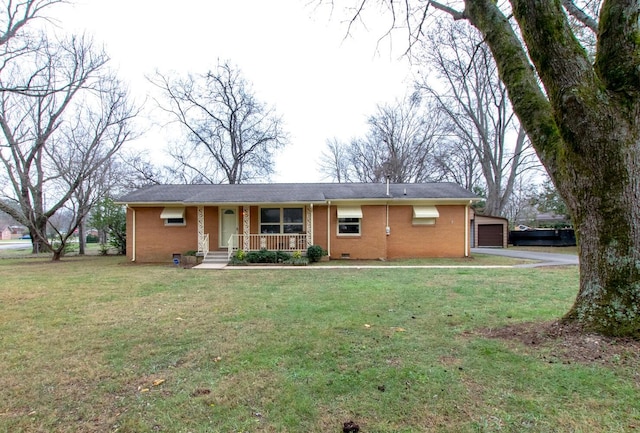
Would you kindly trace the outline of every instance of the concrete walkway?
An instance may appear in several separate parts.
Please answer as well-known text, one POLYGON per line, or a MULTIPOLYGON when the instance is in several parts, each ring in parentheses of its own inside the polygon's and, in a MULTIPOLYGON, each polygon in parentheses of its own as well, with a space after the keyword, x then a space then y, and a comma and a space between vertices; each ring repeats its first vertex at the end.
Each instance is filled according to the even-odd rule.
POLYGON ((192 269, 221 269, 226 268, 227 264, 225 263, 202 263, 200 264, 195 266, 194 265, 192 269))
POLYGON ((526 268, 548 266, 561 266, 578 265, 578 259, 577 255, 567 254, 517 250, 510 248, 505 249, 497 248, 472 248, 472 254, 485 254, 530 260, 534 263, 521 264, 519 265, 491 265, 487 266, 469 265, 370 265, 302 266, 276 266, 270 265, 262 266, 258 265, 246 266, 227 266, 223 263, 201 264, 193 267, 193 269, 217 269, 240 270, 263 270, 286 269, 290 270, 299 269, 314 269, 318 270, 327 269, 373 269, 396 268, 409 269, 432 268, 436 269, 457 268, 526 268))
POLYGON ((554 253, 518 250, 511 248, 472 248, 472 253, 480 254, 497 255, 506 257, 517 258, 536 261, 535 263, 531 263, 518 265, 514 267, 529 267, 552 266, 557 266, 578 265, 579 261, 577 255, 570 254, 554 253))

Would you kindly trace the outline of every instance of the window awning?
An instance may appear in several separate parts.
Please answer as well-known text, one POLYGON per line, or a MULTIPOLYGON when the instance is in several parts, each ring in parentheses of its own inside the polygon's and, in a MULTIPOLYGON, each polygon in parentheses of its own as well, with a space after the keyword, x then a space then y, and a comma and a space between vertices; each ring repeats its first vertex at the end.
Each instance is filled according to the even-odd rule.
POLYGON ((360 206, 357 206, 353 207, 338 207, 337 210, 337 214, 338 218, 362 218, 362 211, 360 206))
POLYGON ((413 206, 413 218, 439 218, 439 212, 435 206, 413 206))
POLYGON ((163 219, 173 219, 184 218, 185 208, 181 207, 182 208, 172 207, 165 207, 161 213, 160 218, 163 219))

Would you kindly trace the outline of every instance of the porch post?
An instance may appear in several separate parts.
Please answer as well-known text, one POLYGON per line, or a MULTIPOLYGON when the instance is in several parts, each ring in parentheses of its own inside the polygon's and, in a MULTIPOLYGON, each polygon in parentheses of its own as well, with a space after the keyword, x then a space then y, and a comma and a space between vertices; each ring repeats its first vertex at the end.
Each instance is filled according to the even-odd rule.
POLYGON ((306 212, 306 246, 307 248, 312 245, 313 239, 313 203, 307 205, 305 210, 306 212))
POLYGON ((250 247, 250 206, 244 204, 242 213, 243 225, 243 244, 242 249, 245 251, 249 251, 250 247))
POLYGON ((204 252, 202 247, 204 243, 204 206, 197 206, 197 225, 198 247, 198 252, 204 252))

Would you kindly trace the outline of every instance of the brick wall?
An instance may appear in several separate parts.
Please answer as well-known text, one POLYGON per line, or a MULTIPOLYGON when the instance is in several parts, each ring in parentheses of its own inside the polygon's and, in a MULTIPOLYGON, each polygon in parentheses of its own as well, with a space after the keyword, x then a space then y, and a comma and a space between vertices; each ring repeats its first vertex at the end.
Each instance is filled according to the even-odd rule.
MULTIPOLYGON (((197 219, 197 207, 189 207, 185 208, 185 226, 165 226, 164 220, 159 217, 164 207, 135 208, 136 227, 135 250, 136 262, 164 262, 171 263, 174 253, 183 254, 187 251, 198 250, 197 219)), ((210 234, 210 249, 217 249, 219 232, 218 227, 218 207, 205 207, 205 232, 210 234)), ((133 209, 127 209, 127 257, 131 260, 133 256, 133 209)))
MULTIPOLYGON (((363 217, 361 223, 361 234, 357 236, 337 235, 337 206, 331 206, 330 243, 330 253, 332 260, 347 257, 354 259, 362 259, 428 257, 465 257, 465 227, 468 223, 465 218, 465 206, 437 206, 440 215, 434 225, 413 225, 413 206, 389 206, 389 219, 390 235, 386 236, 387 210, 385 205, 361 206, 363 217)), ((328 250, 327 231, 327 206, 314 206, 314 243, 328 250)))
POLYGON ((465 206, 436 206, 440 214, 434 225, 413 225, 413 206, 390 206, 390 223, 391 233, 388 239, 388 258, 419 257, 465 257, 465 227, 468 223, 465 218, 465 206))
MULTIPOLYGON (((412 206, 389 206, 389 219, 390 235, 386 236, 387 210, 385 205, 361 205, 363 216, 361 223, 361 234, 356 236, 337 235, 337 207, 332 205, 330 209, 331 221, 329 229, 331 259, 346 257, 353 259, 363 259, 425 257, 463 257, 465 253, 465 206, 437 206, 439 217, 434 225, 412 225, 413 211, 412 206)), ((197 207, 187 207, 185 211, 185 226, 166 226, 160 217, 163 207, 136 208, 136 262, 171 262, 173 254, 198 249, 197 222, 197 207)), ((327 206, 315 205, 313 209, 313 243, 329 249, 327 238, 327 206)), ((210 237, 210 250, 216 250, 219 245, 219 207, 205 207, 205 231, 210 237)), ((133 210, 127 209, 127 257, 131 260, 133 252, 133 210)), ((259 233, 259 207, 251 205, 251 233, 259 233)), ((242 233, 241 207, 238 207, 239 227, 242 233)))

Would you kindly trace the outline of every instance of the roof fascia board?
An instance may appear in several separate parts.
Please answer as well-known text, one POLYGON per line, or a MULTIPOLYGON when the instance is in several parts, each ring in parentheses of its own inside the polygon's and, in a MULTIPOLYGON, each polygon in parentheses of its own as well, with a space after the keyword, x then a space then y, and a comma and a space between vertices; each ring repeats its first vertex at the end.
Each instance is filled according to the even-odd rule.
POLYGON ((262 202, 200 202, 178 201, 129 202, 115 202, 115 204, 123 205, 127 205, 131 207, 151 207, 174 206, 245 206, 287 205, 304 205, 308 204, 321 205, 325 205, 329 203, 333 205, 347 205, 351 204, 356 205, 410 205, 463 205, 482 200, 474 198, 427 198, 423 199, 417 198, 396 198, 391 197, 383 199, 378 198, 370 199, 333 199, 318 201, 293 201, 289 202, 285 201, 262 202))

